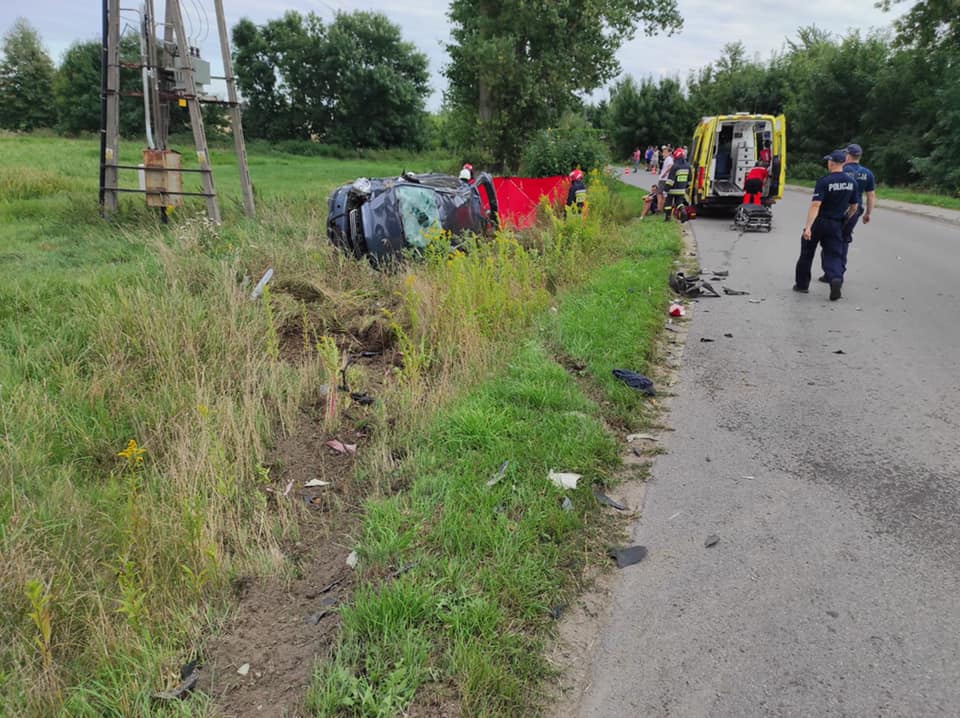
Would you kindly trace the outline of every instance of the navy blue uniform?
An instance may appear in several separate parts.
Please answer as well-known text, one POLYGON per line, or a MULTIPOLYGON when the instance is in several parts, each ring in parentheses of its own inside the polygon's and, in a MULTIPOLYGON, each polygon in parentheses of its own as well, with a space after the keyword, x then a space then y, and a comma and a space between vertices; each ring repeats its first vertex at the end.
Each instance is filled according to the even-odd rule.
POLYGON ((844 223, 842 234, 844 243, 842 250, 842 262, 845 271, 849 244, 853 239, 853 232, 864 212, 863 193, 875 191, 876 183, 874 174, 867 168, 855 162, 844 164, 843 169, 844 173, 854 178, 857 184, 856 195, 856 201, 858 208, 855 214, 844 223))
POLYGON ((566 203, 567 207, 575 205, 578 211, 582 211, 586 200, 587 189, 585 183, 581 180, 576 180, 571 183, 566 203))
POLYGON ((823 268, 829 280, 843 278, 844 269, 842 259, 843 242, 842 231, 845 216, 850 206, 856 204, 856 192, 857 182, 851 177, 841 172, 833 172, 819 179, 815 187, 812 200, 821 202, 817 216, 811 228, 811 240, 801 240, 801 253, 796 266, 795 275, 796 287, 800 289, 808 289, 811 277, 811 269, 817 246, 821 247, 823 268))

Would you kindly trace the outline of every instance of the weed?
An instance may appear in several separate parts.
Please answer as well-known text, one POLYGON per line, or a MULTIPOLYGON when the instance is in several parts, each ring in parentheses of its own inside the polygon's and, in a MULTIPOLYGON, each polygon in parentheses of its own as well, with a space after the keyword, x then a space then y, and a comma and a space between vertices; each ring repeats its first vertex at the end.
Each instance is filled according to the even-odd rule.
POLYGON ((53 665, 52 642, 53 619, 50 605, 51 601, 51 595, 49 589, 43 582, 36 579, 30 579, 25 586, 25 594, 29 601, 31 609, 29 616, 37 631, 33 641, 40 652, 45 670, 49 671, 53 665))
POLYGON ((341 362, 339 349, 333 337, 323 336, 317 341, 316 348, 319 356, 327 387, 327 397, 325 406, 324 425, 328 432, 336 429, 338 424, 338 390, 340 379, 341 362))

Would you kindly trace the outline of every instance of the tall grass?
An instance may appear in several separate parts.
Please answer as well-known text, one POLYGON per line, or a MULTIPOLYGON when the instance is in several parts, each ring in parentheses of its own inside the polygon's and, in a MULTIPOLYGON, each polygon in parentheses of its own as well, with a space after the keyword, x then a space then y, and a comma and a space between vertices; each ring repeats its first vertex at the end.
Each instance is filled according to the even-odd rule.
MULTIPOLYGON (((396 158, 348 160, 252 154, 251 169, 260 199, 258 222, 245 220, 228 200, 224 227, 214 227, 189 210, 176 212, 169 228, 132 202, 124 201, 118 225, 103 224, 95 212, 96 144, 92 141, 0 136, 0 385, 1 475, 0 504, 0 713, 11 715, 141 715, 149 712, 149 695, 187 657, 200 650, 205 635, 232 603, 231 581, 239 576, 279 574, 288 569, 280 547, 298 531, 294 506, 269 499, 271 447, 328 377, 316 344, 325 335, 343 342, 377 324, 396 335, 404 365, 381 402, 403 437, 428 424, 435 408, 505 359, 503 348, 525 333, 558 287, 578 281, 612 249, 604 245, 616 202, 600 177, 594 180, 589 217, 548 218, 541 232, 521 240, 505 234, 457 254, 435 251, 394 273, 381 273, 332 251, 324 235, 325 197, 333 184, 361 175, 392 175, 396 158), (263 300, 250 300, 250 286, 270 266, 277 277, 263 300)), ((383 475, 394 468, 385 445, 371 447, 364 471, 374 492, 386 485, 383 475)), ((227 200, 236 186, 226 153, 214 158, 221 190, 227 200)), ((409 635, 403 654, 419 666, 423 636, 409 635)), ((202 715, 209 707, 201 699, 174 710, 202 715)))

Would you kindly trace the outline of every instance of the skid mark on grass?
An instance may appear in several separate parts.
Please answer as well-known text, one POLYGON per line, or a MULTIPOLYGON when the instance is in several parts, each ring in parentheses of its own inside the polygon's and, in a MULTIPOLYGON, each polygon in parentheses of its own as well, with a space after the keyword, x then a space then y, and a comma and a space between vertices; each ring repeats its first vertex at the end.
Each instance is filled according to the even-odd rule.
MULTIPOLYGON (((368 430, 357 429, 368 410, 356 403, 343 411, 343 428, 334 434, 323 429, 323 401, 320 397, 315 404, 307 406, 297 423, 278 444, 272 458, 276 476, 268 488, 271 502, 294 501, 299 540, 284 547, 285 558, 294 568, 294 578, 285 577, 238 581, 238 606, 222 633, 210 639, 206 647, 200 688, 213 697, 218 714, 232 718, 252 716, 307 716, 302 703, 317 661, 328 657, 339 641, 340 606, 351 603, 356 575, 345 563, 360 525, 363 490, 354 477, 356 456, 336 452, 325 443, 332 438, 356 445, 360 454, 369 443, 368 430), (329 486, 308 488, 303 485, 313 479, 329 482, 329 486), (244 664, 250 665, 245 676, 237 672, 244 664)), ((391 352, 356 360, 364 369, 365 389, 375 396, 381 393, 396 358, 391 352)))

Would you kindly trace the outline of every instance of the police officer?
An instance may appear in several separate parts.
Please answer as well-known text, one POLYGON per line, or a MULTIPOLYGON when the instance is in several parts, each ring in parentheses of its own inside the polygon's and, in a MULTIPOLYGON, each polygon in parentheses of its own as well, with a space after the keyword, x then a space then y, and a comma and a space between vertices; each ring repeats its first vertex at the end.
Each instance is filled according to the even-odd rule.
POLYGON ((869 223, 876 201, 876 182, 874 174, 866 167, 860 164, 863 151, 860 145, 853 143, 846 148, 846 162, 842 170, 847 174, 853 176, 857 183, 857 200, 858 208, 855 214, 844 224, 843 231, 844 243, 842 253, 844 271, 846 268, 849 245, 853 240, 853 231, 862 215, 864 225, 869 223), (864 195, 866 199, 866 207, 864 207, 864 195))
POLYGON ((677 148, 673 154, 673 162, 668 176, 664 183, 666 192, 666 201, 664 207, 664 221, 669 221, 672 208, 686 204, 685 196, 691 180, 692 169, 686 158, 686 154, 683 148, 677 148))
POLYGON ((587 188, 583 180, 585 174, 579 169, 575 169, 570 174, 571 183, 567 198, 566 205, 568 207, 575 205, 578 212, 582 212, 586 201, 587 188))
POLYGON ((796 265, 794 291, 808 293, 811 276, 811 268, 818 244, 821 248, 823 266, 830 288, 829 299, 833 301, 840 298, 844 272, 842 257, 843 239, 843 223, 857 210, 856 181, 843 172, 847 152, 838 149, 825 156, 829 173, 817 181, 802 236, 801 253, 796 265))

